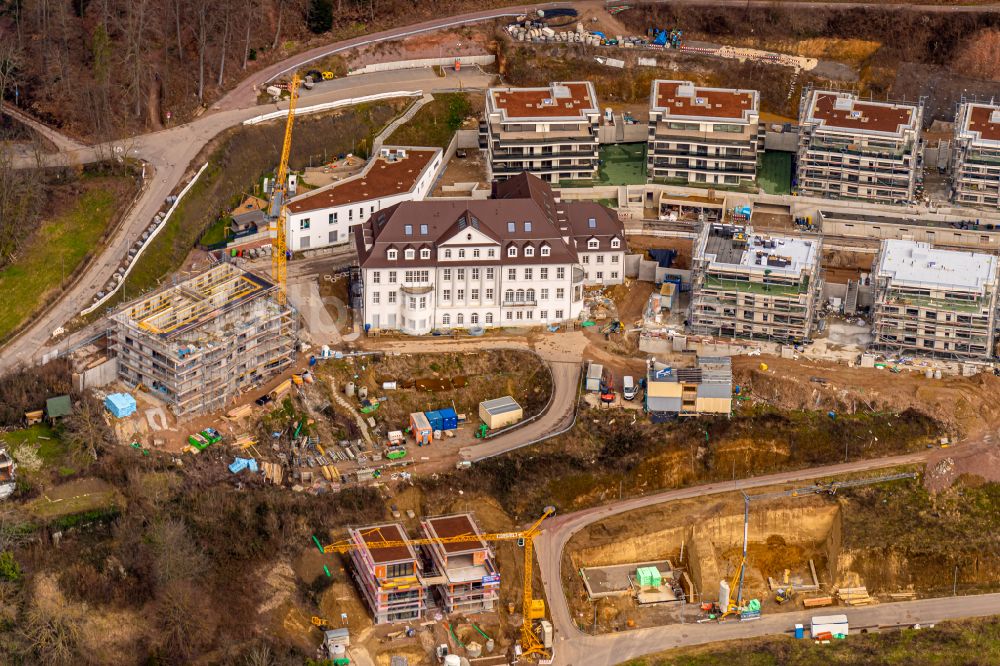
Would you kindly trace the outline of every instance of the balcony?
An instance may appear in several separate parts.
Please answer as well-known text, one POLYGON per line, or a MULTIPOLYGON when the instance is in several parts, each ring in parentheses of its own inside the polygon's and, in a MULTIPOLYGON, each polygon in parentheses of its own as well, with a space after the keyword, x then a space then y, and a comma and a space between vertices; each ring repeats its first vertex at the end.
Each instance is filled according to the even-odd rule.
POLYGON ((434 288, 432 284, 428 283, 403 283, 401 287, 402 291, 406 294, 413 295, 424 295, 432 292, 434 288))
POLYGON ((515 298, 510 300, 504 300, 502 304, 503 307, 533 307, 537 305, 537 300, 526 298, 519 299, 515 298))

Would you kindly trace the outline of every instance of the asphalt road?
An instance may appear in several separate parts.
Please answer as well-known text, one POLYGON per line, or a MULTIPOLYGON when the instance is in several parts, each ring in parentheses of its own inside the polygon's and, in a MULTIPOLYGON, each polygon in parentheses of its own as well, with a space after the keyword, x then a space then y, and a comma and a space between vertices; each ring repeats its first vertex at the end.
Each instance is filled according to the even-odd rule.
MULTIPOLYGON (((562 553, 570 538, 588 525, 621 513, 666 502, 839 475, 925 462, 939 452, 924 451, 918 453, 879 459, 872 459, 672 490, 555 517, 546 521, 543 531, 534 542, 555 633, 555 664, 563 666, 603 666, 672 648, 730 639, 781 633, 791 630, 793 624, 809 616, 810 612, 773 614, 754 622, 714 624, 680 624, 594 636, 582 633, 573 620, 562 587, 562 553)), ((926 623, 952 618, 1000 614, 1000 594, 963 597, 958 601, 942 599, 886 604, 867 608, 845 609, 852 625, 899 624, 926 623)))

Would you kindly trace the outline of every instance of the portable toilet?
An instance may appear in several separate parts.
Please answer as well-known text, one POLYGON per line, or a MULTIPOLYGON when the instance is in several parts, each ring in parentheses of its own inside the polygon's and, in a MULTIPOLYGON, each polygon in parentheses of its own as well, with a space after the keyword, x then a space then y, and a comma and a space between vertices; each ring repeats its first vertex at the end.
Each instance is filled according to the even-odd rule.
POLYGON ((425 414, 421 412, 415 412, 410 414, 409 420, 411 431, 418 445, 430 444, 433 439, 433 429, 425 414))

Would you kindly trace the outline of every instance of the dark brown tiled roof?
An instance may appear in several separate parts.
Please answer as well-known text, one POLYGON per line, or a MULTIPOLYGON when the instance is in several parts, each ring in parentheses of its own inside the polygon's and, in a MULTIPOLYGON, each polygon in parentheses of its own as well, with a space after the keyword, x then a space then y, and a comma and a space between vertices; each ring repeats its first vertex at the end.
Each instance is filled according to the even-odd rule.
POLYGON ((387 524, 378 526, 357 529, 357 532, 369 547, 373 563, 382 564, 414 559, 409 547, 399 546, 380 548, 371 546, 384 541, 409 541, 399 524, 387 524))
POLYGON ((991 121, 993 112, 1000 110, 1000 107, 994 106, 972 105, 968 118, 968 125, 965 129, 973 132, 977 132, 982 140, 996 141, 1000 140, 1000 123, 991 121))
POLYGON ((655 110, 662 111, 665 116, 670 117, 718 118, 738 120, 744 120, 746 111, 756 111, 756 93, 752 91, 728 89, 718 89, 694 87, 694 96, 678 95, 678 90, 688 82, 659 80, 654 82, 655 110))
MULTIPOLYGON (((433 537, 445 538, 478 534, 478 531, 470 516, 466 514, 431 518, 425 520, 433 533, 428 536, 433 537)), ((467 553, 487 548, 485 541, 481 540, 439 544, 447 555, 454 555, 467 553)))
POLYGON ((863 102, 856 99, 852 100, 851 108, 845 110, 834 108, 838 95, 831 92, 817 92, 811 112, 812 117, 823 122, 824 127, 895 133, 899 132, 901 127, 911 125, 915 107, 908 105, 863 102))
POLYGON ((357 177, 334 183, 309 193, 298 196, 289 202, 287 207, 290 212, 297 213, 360 202, 407 192, 414 188, 421 174, 437 152, 430 150, 406 149, 406 157, 391 161, 382 157, 374 158, 363 174, 357 177))
POLYGON ((596 100, 591 96, 588 84, 584 82, 573 82, 569 83, 554 83, 550 88, 498 88, 490 89, 489 94, 495 108, 505 112, 508 119, 519 118, 537 118, 542 119, 562 117, 586 118, 586 114, 598 111, 596 100), (569 94, 565 96, 557 96, 557 89, 565 90, 569 94))

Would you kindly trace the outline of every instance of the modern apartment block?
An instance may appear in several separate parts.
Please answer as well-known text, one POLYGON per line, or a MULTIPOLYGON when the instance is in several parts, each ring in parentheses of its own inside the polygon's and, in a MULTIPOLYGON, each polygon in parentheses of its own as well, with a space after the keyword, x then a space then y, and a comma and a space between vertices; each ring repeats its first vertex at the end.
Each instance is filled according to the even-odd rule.
POLYGON ((421 561, 413 545, 376 548, 369 545, 385 541, 408 542, 408 537, 402 525, 393 523, 349 530, 349 539, 357 546, 351 550, 352 570, 376 624, 381 624, 419 620, 422 616, 427 602, 425 585, 422 578, 421 561))
POLYGON ((492 88, 487 92, 484 118, 480 124, 480 147, 487 150, 490 179, 505 180, 526 171, 548 182, 581 180, 590 181, 598 174, 598 145, 597 130, 601 114, 592 82, 579 82, 555 83, 548 87, 528 88, 492 88))
POLYGON ((883 350, 968 358, 987 358, 994 355, 998 279, 997 256, 987 254, 937 249, 926 243, 903 240, 884 240, 873 268, 874 292, 874 347, 883 350))
POLYGON ((1000 105, 967 102, 960 105, 955 125, 955 137, 952 155, 952 199, 957 204, 995 209, 1000 207, 1000 105))
POLYGON ((758 153, 764 148, 759 119, 759 92, 752 90, 745 90, 699 87, 688 81, 656 80, 652 84, 649 123, 647 166, 648 179, 653 182, 733 187, 755 182, 758 153))
POLYGON ((361 275, 364 326, 367 331, 396 330, 421 336, 437 329, 543 325, 575 319, 583 308, 583 288, 589 285, 612 285, 624 282, 625 235, 623 225, 616 213, 594 202, 558 202, 550 186, 534 176, 526 173, 496 185, 490 200, 439 199, 399 203, 353 228, 361 275))
POLYGON ((133 386, 142 385, 168 403, 176 416, 187 416, 219 409, 246 388, 263 382, 289 368, 294 360, 297 331, 297 315, 291 307, 277 303, 275 285, 255 273, 242 270, 228 263, 221 263, 193 277, 125 305, 113 315, 112 348, 118 356, 120 379, 133 386))
POLYGON ((807 90, 800 107, 800 141, 797 159, 797 185, 800 192, 811 195, 864 200, 889 204, 913 201, 920 167, 920 141, 923 105, 865 101, 850 93, 815 90, 807 90))
POLYGON ((821 247, 819 240, 756 234, 750 226, 714 223, 704 225, 695 244, 692 265, 692 294, 689 315, 689 325, 692 332, 721 337, 740 337, 787 341, 802 341, 810 337, 821 289, 820 257, 821 247))
MULTIPOLYGON (((430 556, 430 564, 425 567, 425 582, 429 585, 434 585, 446 613, 471 613, 493 610, 499 597, 500 578, 491 549, 484 540, 446 543, 433 543, 424 547, 430 556)), ((469 513, 430 518, 421 522, 426 538, 433 539, 482 534, 469 513)))
POLYGON ((423 148, 384 146, 368 163, 361 173, 296 196, 288 202, 286 224, 287 247, 293 251, 350 243, 350 227, 363 222, 378 211, 403 201, 421 200, 429 193, 442 163, 442 152, 440 148, 423 148))

